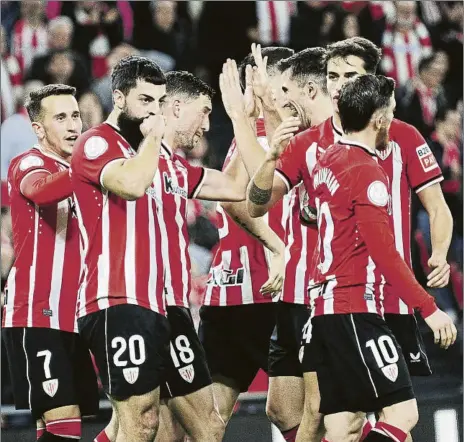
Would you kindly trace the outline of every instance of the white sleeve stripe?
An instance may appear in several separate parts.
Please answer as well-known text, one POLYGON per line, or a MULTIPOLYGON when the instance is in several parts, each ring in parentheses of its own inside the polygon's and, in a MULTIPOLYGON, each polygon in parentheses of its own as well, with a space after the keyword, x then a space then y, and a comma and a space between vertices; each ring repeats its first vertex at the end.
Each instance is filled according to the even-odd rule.
POLYGON ((444 180, 444 178, 445 177, 442 176, 438 177, 434 180, 430 181, 426 183, 422 186, 416 189, 416 194, 429 187, 434 184, 438 183, 444 180))
POLYGON ((287 188, 287 192, 290 192, 291 188, 292 190, 292 186, 291 184, 285 175, 278 170, 275 170, 275 175, 279 177, 283 181, 287 188))
POLYGON ((19 191, 20 189, 21 194, 23 194, 22 190, 22 186, 24 179, 35 173, 40 172, 47 172, 48 174, 52 174, 49 170, 41 168, 40 169, 36 169, 29 172, 22 178, 19 187, 19 191))
POLYGON ((192 200, 196 198, 205 182, 206 176, 208 172, 208 168, 204 168, 204 172, 202 177, 200 181, 197 186, 197 187, 192 196, 192 200))
POLYGON ((99 180, 100 184, 103 189, 107 190, 109 190, 105 188, 103 184, 103 180, 104 174, 108 167, 110 165, 117 161, 124 161, 127 159, 125 158, 117 158, 112 160, 111 160, 107 163, 105 165, 100 172, 100 175, 99 180))

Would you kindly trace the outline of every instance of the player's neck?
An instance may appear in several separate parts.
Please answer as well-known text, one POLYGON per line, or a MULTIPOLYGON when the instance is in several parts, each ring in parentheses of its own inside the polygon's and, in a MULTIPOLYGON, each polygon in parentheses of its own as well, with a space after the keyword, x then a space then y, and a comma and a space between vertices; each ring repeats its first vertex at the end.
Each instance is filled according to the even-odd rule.
POLYGON ((338 130, 342 131, 342 127, 340 117, 338 112, 334 111, 333 114, 333 123, 336 127, 338 130))
POLYGON ((65 161, 69 163, 71 160, 71 154, 68 154, 60 149, 56 149, 50 145, 46 141, 44 142, 39 142, 40 150, 47 154, 51 154, 53 156, 58 157, 65 161))
POLYGON ((167 124, 163 138, 164 142, 175 151, 179 146, 176 145, 175 140, 175 131, 168 127, 170 126, 168 125, 167 124))
POLYGON ((362 145, 372 153, 375 153, 376 139, 377 133, 369 128, 368 128, 360 132, 354 132, 349 134, 345 134, 341 139, 345 142, 353 142, 354 144, 358 144, 362 145))
POLYGON ((331 101, 328 96, 326 100, 325 96, 320 102, 317 107, 317 111, 311 118, 311 125, 316 126, 320 124, 325 121, 332 116, 333 110, 331 101))
POLYGON ((118 119, 120 114, 120 112, 118 109, 114 108, 113 109, 107 118, 107 120, 106 121, 115 127, 119 127, 118 123, 118 119))

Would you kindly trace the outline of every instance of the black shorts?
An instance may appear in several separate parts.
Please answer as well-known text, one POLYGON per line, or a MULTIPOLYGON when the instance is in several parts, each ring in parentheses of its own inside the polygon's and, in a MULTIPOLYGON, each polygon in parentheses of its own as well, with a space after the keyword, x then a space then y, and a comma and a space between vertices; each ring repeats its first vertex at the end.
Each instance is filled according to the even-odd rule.
POLYGON ((302 377, 302 369, 299 357, 303 328, 309 319, 310 313, 308 306, 299 304, 293 304, 279 301, 276 305, 276 324, 270 341, 269 362, 269 376, 273 377, 284 376, 289 376, 302 377))
POLYGON ((171 306, 167 308, 167 316, 170 327, 170 357, 167 362, 163 380, 160 391, 161 399, 171 398, 190 394, 212 384, 211 378, 206 360, 205 352, 197 335, 191 314, 188 308, 171 306))
POLYGON ((306 332, 309 345, 309 352, 305 345, 302 361, 304 372, 316 370, 318 378, 321 397, 320 412, 325 415, 344 411, 355 412, 359 411, 370 412, 378 411, 387 406, 414 398, 410 376, 400 347, 391 331, 379 315, 367 313, 336 314, 313 317, 306 332))
POLYGON ((79 405, 81 415, 88 416, 97 414, 99 406, 99 396, 97 379, 88 348, 78 334, 47 328, 4 328, 2 332, 6 348, 13 388, 16 409, 30 409, 35 419, 39 419, 46 411, 69 405, 79 405))
POLYGON ((169 325, 166 317, 146 308, 135 305, 124 304, 111 307, 88 315, 78 319, 79 332, 88 345, 94 355, 102 383, 106 393, 118 400, 123 400, 133 396, 145 394, 156 389, 160 385, 169 349, 169 325))
POLYGON ((395 336, 402 350, 411 376, 430 376, 432 372, 426 352, 425 347, 415 316, 412 314, 408 315, 394 314, 385 314, 384 318, 388 326, 395 336))
POLYGON ((236 384, 241 392, 247 391, 259 369, 268 370, 268 359, 270 338, 275 325, 275 303, 266 303, 223 307, 211 306, 203 306, 200 310, 201 321, 199 331, 200 340, 204 347, 211 376, 219 375, 232 379, 236 384))

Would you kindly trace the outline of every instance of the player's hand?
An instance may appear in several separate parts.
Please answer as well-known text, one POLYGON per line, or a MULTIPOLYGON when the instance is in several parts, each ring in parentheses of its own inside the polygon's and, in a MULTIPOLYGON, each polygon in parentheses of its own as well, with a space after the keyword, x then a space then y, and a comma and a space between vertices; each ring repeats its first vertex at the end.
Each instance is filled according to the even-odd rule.
POLYGON ((446 256, 441 255, 432 253, 432 255, 428 261, 428 266, 432 269, 431 273, 427 277, 428 281, 426 286, 433 288, 442 288, 448 285, 449 280, 450 276, 450 265, 447 263, 446 256))
POLYGON ((233 120, 245 115, 245 100, 240 86, 239 75, 235 60, 228 59, 223 65, 223 69, 219 79, 220 88, 225 109, 229 117, 233 120))
POLYGON ((434 333, 434 341, 437 345, 439 343, 442 348, 446 349, 455 342, 457 334, 456 328, 451 318, 445 313, 439 309, 431 315, 424 320, 434 333))
POLYGON ((285 261, 284 250, 280 251, 280 252, 272 254, 269 265, 269 276, 268 280, 264 283, 259 292, 264 296, 271 296, 273 297, 278 296, 282 288, 284 278, 285 268, 285 261))
POLYGON ((140 126, 140 129, 144 137, 147 137, 148 135, 153 136, 161 139, 164 135, 166 122, 165 121, 165 117, 161 115, 151 115, 144 119, 140 126))
POLYGON ((267 152, 267 158, 274 160, 280 157, 281 154, 287 146, 290 140, 299 129, 300 123, 299 118, 295 117, 289 117, 282 121, 282 123, 278 126, 273 135, 270 148, 267 152))
POLYGON ((248 64, 245 69, 245 78, 246 84, 244 96, 245 110, 246 114, 251 118, 258 118, 260 113, 260 108, 258 103, 258 99, 255 95, 253 88, 253 68, 248 64))
POLYGON ((267 65, 268 57, 262 58, 261 45, 253 43, 251 47, 253 57, 256 65, 253 69, 253 82, 252 82, 254 94, 262 101, 265 106, 273 107, 275 101, 274 96, 267 73, 267 65))

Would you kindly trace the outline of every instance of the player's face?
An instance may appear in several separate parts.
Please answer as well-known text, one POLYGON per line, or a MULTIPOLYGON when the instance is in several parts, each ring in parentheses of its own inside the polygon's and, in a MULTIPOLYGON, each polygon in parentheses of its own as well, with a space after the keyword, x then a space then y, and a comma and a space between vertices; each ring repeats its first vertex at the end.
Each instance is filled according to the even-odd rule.
POLYGON ((305 85, 301 86, 296 80, 291 78, 291 69, 288 69, 282 73, 282 85, 281 89, 284 95, 283 106, 289 116, 299 117, 302 128, 307 128, 311 126, 312 104, 311 99, 307 93, 305 85))
POLYGON ((389 131, 392 121, 394 117, 394 112, 396 107, 396 103, 394 95, 391 96, 389 105, 385 111, 381 115, 378 119, 376 123, 379 129, 377 134, 376 141, 376 150, 382 151, 386 149, 388 145, 389 141, 389 131))
POLYGON ((212 105, 211 100, 208 96, 201 94, 197 99, 184 101, 178 100, 174 100, 172 109, 177 115, 177 119, 172 121, 176 123, 175 134, 176 139, 175 144, 187 150, 192 150, 202 138, 205 132, 209 132, 210 124, 209 118, 212 110, 212 105))
POLYGON ((328 60, 327 69, 327 88, 332 101, 334 111, 338 113, 338 100, 341 88, 346 82, 351 80, 362 74, 366 74, 366 70, 364 68, 364 61, 359 57, 351 55, 345 58, 338 57, 328 60))
POLYGON ((41 122, 34 122, 33 126, 40 142, 46 145, 60 156, 67 157, 71 154, 76 140, 82 131, 82 122, 77 101, 72 95, 57 95, 47 97, 42 100, 41 105, 43 118, 41 122))
POLYGON ((282 88, 284 78, 282 74, 278 72, 269 75, 269 81, 274 94, 276 100, 276 104, 286 117, 291 117, 293 112, 290 108, 286 106, 286 100, 287 100, 282 88))

